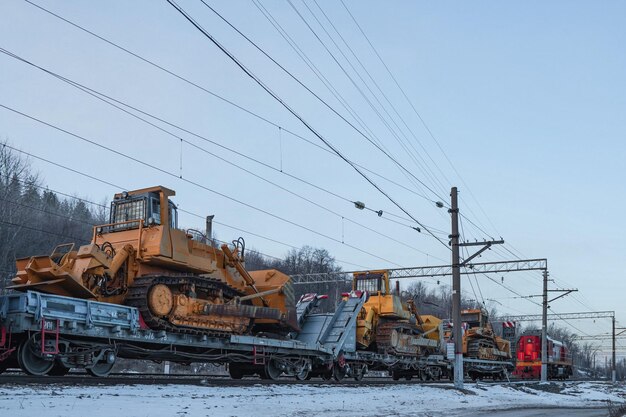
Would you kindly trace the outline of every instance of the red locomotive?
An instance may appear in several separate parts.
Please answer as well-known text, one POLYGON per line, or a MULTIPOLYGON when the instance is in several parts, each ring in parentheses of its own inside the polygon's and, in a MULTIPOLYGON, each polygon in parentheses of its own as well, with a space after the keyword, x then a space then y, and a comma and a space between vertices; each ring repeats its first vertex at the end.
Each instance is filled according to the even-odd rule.
MULTIPOLYGON (((540 379, 541 373, 541 333, 535 332, 523 334, 519 338, 517 348, 517 361, 515 370, 513 375, 523 379, 540 379)), ((547 340, 548 370, 548 379, 568 379, 572 374, 572 359, 566 346, 560 341, 554 340, 548 336, 547 340)))

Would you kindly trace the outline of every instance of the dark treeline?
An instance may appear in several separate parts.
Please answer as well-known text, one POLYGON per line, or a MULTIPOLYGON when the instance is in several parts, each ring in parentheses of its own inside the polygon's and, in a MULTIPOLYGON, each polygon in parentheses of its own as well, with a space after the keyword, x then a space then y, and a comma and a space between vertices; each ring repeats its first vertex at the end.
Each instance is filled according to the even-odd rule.
POLYGON ((91 239, 92 224, 103 223, 105 212, 104 207, 91 205, 75 198, 63 198, 43 187, 42 182, 39 177, 21 155, 1 144, 0 149, 0 275, 2 279, 0 283, 0 290, 4 289, 15 271, 15 259, 35 255, 49 254, 57 244, 68 243, 84 244, 91 239))

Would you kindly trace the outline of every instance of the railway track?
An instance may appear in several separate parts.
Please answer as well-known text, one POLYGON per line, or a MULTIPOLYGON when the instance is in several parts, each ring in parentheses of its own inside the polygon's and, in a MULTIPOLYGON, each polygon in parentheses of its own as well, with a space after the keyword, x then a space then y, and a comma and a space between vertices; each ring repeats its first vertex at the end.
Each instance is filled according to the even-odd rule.
MULTIPOLYGON (((442 388, 447 388, 452 383, 446 380, 440 381, 409 381, 403 380, 395 381, 390 378, 382 377, 367 377, 360 381, 356 381, 352 379, 345 379, 339 382, 335 381, 325 381, 318 379, 299 381, 289 378, 285 378, 275 381, 270 381, 252 377, 239 380, 233 380, 227 375, 204 375, 184 374, 180 375, 172 374, 168 375, 158 374, 112 374, 105 378, 95 378, 83 373, 71 373, 62 377, 47 376, 43 377, 26 375, 21 373, 6 372, 0 376, 0 385, 22 385, 83 386, 147 385, 187 385, 210 386, 230 386, 281 385, 330 385, 353 386, 370 386, 417 385, 442 385, 442 388)), ((499 384, 507 384, 507 381, 480 381, 478 385, 499 384)), ((537 381, 529 381, 513 380, 509 383, 525 385, 537 383, 537 381)), ((472 380, 466 379, 467 384, 472 384, 472 380)), ((553 381, 558 383, 563 381, 553 381)))
POLYGON ((377 378, 365 379, 359 382, 352 380, 344 380, 340 382, 332 381, 324 381, 320 379, 297 381, 292 378, 286 378, 276 381, 269 381, 256 378, 246 378, 239 380, 234 380, 229 377, 183 376, 164 375, 156 376, 133 375, 129 376, 110 376, 106 378, 94 378, 87 375, 70 375, 62 377, 47 376, 41 377, 18 374, 2 374, 0 378, 0 385, 22 385, 71 386, 103 386, 126 385, 186 385, 209 386, 230 386, 281 385, 323 385, 362 386, 377 386, 407 384, 412 383, 408 381, 394 381, 390 379, 377 378))

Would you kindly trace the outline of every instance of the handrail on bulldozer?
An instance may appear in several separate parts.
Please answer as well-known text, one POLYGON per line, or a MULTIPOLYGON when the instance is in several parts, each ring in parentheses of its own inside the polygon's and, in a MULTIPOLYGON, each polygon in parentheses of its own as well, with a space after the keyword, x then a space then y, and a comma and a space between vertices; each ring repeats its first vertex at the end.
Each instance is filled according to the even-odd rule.
POLYGON ((137 223, 139 226, 138 230, 137 247, 137 252, 136 256, 141 259, 142 251, 142 247, 141 245, 142 241, 142 237, 144 226, 144 219, 136 219, 134 220, 130 220, 93 226, 92 242, 96 243, 97 236, 101 236, 103 232, 104 228, 112 228, 115 226, 121 226, 121 225, 137 223))

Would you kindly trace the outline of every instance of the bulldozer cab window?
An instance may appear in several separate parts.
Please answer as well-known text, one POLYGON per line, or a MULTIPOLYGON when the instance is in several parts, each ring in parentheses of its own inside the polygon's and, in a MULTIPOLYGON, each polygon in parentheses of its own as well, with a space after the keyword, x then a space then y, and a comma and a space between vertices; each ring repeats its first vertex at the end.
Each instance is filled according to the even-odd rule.
POLYGON ((160 201, 158 195, 157 197, 153 197, 150 199, 151 203, 150 217, 153 219, 155 224, 159 225, 161 224, 160 209, 160 201))
MULTIPOLYGON (((150 198, 151 204, 151 209, 149 215, 153 220, 154 224, 158 225, 162 224, 160 212, 160 200, 158 196, 150 198)), ((177 208, 175 204, 168 200, 168 215, 171 228, 177 228, 177 208)))
MULTIPOLYGON (((136 198, 134 199, 130 199, 114 201, 112 202, 110 223, 114 223, 114 224, 126 222, 134 220, 144 220, 146 212, 146 198, 136 198)), ((114 231, 115 230, 140 227, 137 221, 131 223, 121 224, 113 226, 114 231)))
POLYGON ((174 229, 178 228, 177 227, 177 208, 175 204, 170 201, 168 201, 168 210, 170 222, 170 227, 174 229))
POLYGON ((481 327, 481 320, 480 313, 464 313, 462 316, 462 321, 468 324, 468 328, 474 328, 481 327))
POLYGON ((379 275, 367 275, 363 276, 356 277, 355 290, 367 291, 371 294, 375 294, 380 291, 384 293, 384 289, 382 283, 382 277, 379 275))

